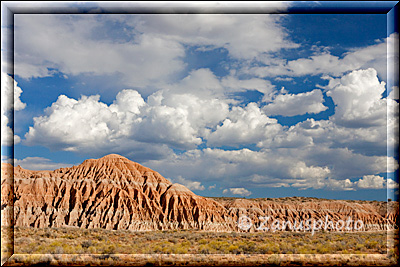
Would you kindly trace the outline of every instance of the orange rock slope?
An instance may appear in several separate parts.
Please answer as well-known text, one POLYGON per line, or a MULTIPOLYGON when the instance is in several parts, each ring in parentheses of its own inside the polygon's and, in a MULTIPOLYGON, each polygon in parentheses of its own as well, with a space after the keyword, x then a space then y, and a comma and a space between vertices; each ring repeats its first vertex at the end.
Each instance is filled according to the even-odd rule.
POLYGON ((387 208, 386 202, 357 202, 326 200, 316 200, 307 198, 291 201, 259 199, 255 200, 239 199, 215 199, 198 196, 182 185, 172 183, 154 171, 119 155, 112 154, 102 158, 85 160, 82 164, 68 168, 63 168, 52 171, 32 171, 2 163, 2 225, 13 224, 18 226, 47 227, 75 226, 85 228, 96 228, 142 230, 193 229, 209 231, 238 231, 238 221, 241 216, 245 215, 252 219, 253 224, 249 231, 255 231, 260 224, 260 216, 267 216, 293 222, 308 219, 325 219, 327 214, 331 220, 346 219, 350 216, 355 220, 361 219, 364 223, 364 230, 375 229, 384 229, 394 224, 398 217, 398 203, 393 201, 387 208), (11 208, 14 197, 14 209, 11 208), (14 222, 8 221, 14 216, 14 222))

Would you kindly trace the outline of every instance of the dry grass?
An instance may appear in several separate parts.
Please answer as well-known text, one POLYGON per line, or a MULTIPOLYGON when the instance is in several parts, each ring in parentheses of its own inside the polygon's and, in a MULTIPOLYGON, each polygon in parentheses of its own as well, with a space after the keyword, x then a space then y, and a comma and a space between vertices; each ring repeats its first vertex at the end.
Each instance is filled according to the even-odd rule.
MULTIPOLYGON (((15 254, 44 254, 48 253, 57 254, 150 254, 158 253, 163 254, 295 254, 379 254, 387 254, 387 232, 336 233, 318 232, 313 236, 309 233, 282 232, 230 233, 225 233, 190 231, 162 231, 138 232, 119 230, 64 228, 49 228, 43 229, 15 227, 15 254)), ((394 249, 389 248, 389 253, 398 254, 394 249)))

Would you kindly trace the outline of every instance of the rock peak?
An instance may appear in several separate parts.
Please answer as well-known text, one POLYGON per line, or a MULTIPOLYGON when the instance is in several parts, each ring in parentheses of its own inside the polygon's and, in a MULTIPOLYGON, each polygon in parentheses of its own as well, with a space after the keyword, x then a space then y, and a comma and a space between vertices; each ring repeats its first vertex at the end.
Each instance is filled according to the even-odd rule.
POLYGON ((109 154, 99 159, 128 159, 120 155, 116 154, 109 154))
POLYGON ((145 167, 138 163, 130 160, 129 159, 117 154, 110 154, 101 158, 95 159, 87 159, 81 164, 70 169, 70 171, 63 176, 64 179, 79 179, 83 177, 97 181, 104 179, 110 179, 118 183, 132 182, 142 184, 146 182, 162 183, 171 184, 168 180, 149 168, 145 167))

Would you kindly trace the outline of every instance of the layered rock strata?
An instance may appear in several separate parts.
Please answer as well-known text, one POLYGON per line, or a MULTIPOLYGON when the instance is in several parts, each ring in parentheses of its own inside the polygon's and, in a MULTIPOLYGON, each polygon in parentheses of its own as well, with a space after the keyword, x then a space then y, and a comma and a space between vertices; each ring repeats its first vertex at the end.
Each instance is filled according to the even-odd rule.
POLYGON ((172 183, 154 171, 119 155, 112 154, 102 158, 85 160, 82 164, 68 168, 62 168, 52 171, 32 171, 2 163, 2 225, 13 224, 18 226, 37 227, 58 227, 69 226, 87 228, 124 229, 139 231, 148 230, 193 229, 208 231, 244 231, 237 223, 244 215, 253 222, 246 231, 258 231, 267 217, 293 223, 308 220, 329 219, 334 222, 350 218, 363 221, 363 230, 382 230, 392 227, 398 219, 398 202, 364 202, 332 200, 317 200, 309 198, 293 199, 289 201, 260 199, 251 200, 245 199, 215 199, 198 196, 183 185, 172 183), (14 222, 6 219, 14 217, 14 222), (14 200, 14 209, 11 207, 14 200))

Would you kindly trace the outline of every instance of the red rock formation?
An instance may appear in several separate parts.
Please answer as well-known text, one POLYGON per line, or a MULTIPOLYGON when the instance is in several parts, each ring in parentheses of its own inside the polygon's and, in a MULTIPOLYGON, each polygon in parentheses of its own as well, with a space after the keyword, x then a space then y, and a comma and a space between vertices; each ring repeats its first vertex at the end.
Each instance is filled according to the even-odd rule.
MULTIPOLYGON (((15 225, 21 226, 44 227, 74 226, 86 228, 127 229, 133 230, 178 229, 197 228, 207 230, 224 231, 230 228, 222 214, 227 213, 222 205, 213 200, 198 196, 182 185, 172 183, 154 171, 119 155, 109 155, 102 158, 86 160, 78 166, 50 171, 31 171, 23 169, 19 166, 14 168, 14 192, 15 206, 14 211, 15 225)), ((10 206, 10 200, 4 197, 11 188, 10 179, 3 179, 2 184, 2 203, 5 209, 10 206)), ((2 177, 10 177, 12 170, 12 165, 2 164, 2 177)))
MULTIPOLYGON (((346 223, 349 218, 354 221, 349 224, 349 226, 353 231, 355 221, 361 220, 364 226, 361 230, 378 230, 391 229, 394 225, 398 224, 399 207, 398 202, 393 201, 388 203, 375 201, 356 201, 334 200, 329 200, 310 198, 292 198, 268 200, 262 199, 251 200, 243 199, 232 199, 216 198, 216 200, 226 207, 231 217, 236 220, 245 215, 250 218, 253 224, 250 231, 256 231, 262 222, 266 220, 265 217, 270 217, 268 221, 270 223, 264 225, 270 228, 271 224, 275 219, 279 220, 281 224, 289 221, 293 226, 297 221, 297 225, 310 219, 312 224, 315 221, 321 220, 323 223, 322 229, 328 221, 333 222, 336 231, 336 223, 339 222, 339 228, 341 225, 340 219, 346 223), (260 220, 260 216, 265 218, 260 220)), ((330 227, 326 228, 329 232, 330 227)), ((317 222, 316 226, 320 225, 317 222)))
MULTIPOLYGON (((362 220, 366 229, 385 229, 387 224, 393 224, 398 218, 398 202, 391 202, 387 207, 386 202, 354 202, 335 200, 318 200, 307 198, 300 198, 268 200, 264 199, 249 200, 245 199, 214 199, 198 196, 182 185, 172 183, 154 171, 119 155, 112 154, 102 158, 85 160, 82 164, 68 168, 63 168, 52 171, 32 171, 23 169, 19 166, 14 168, 9 164, 2 163, 2 218, 12 218, 12 202, 14 197, 14 224, 18 226, 45 227, 73 226, 87 228, 125 229, 136 230, 196 229, 210 231, 239 231, 237 222, 240 217, 245 215, 252 219, 253 225, 249 230, 254 232, 262 221, 261 217, 269 216, 273 219, 294 222, 308 219, 325 220, 327 214, 331 221, 346 220, 349 216, 354 220, 362 220)), ((2 220, 2 224, 11 224, 10 220, 2 220)))

